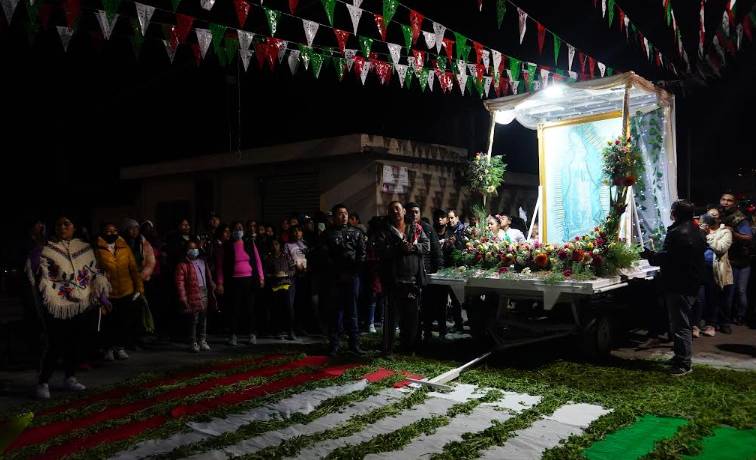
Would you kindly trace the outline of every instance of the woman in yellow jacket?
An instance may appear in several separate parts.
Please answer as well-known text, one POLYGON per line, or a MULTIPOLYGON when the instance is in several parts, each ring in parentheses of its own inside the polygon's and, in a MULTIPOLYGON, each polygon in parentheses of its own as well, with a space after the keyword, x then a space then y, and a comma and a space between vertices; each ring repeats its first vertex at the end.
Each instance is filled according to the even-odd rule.
POLYGON ((116 359, 128 359, 128 355, 125 351, 124 347, 128 342, 132 342, 141 322, 141 312, 140 305, 137 301, 144 293, 143 281, 137 267, 135 257, 125 240, 119 236, 117 228, 114 224, 108 223, 103 226, 101 233, 97 240, 97 257, 100 268, 104 270, 111 285, 109 299, 112 305, 112 312, 104 318, 102 330, 105 341, 105 360, 110 361, 116 359))

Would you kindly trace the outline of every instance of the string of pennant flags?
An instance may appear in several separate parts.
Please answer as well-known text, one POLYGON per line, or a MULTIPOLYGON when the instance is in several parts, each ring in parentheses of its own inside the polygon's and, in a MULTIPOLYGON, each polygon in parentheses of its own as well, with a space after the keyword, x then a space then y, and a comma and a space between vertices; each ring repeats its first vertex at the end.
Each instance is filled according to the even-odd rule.
MULTIPOLYGON (((193 30, 197 40, 189 45, 198 64, 204 60, 211 44, 220 63, 227 66, 238 54, 246 71, 252 56, 256 54, 259 68, 267 62, 271 70, 286 57, 291 71, 295 73, 300 63, 317 77, 325 62, 333 62, 339 81, 344 77, 344 70, 354 70, 364 85, 369 71, 375 73, 382 84, 387 84, 396 71, 401 87, 409 86, 413 77, 417 77, 423 92, 428 88, 432 91, 435 78, 444 92, 450 92, 457 81, 461 93, 477 91, 481 97, 487 97, 492 87, 497 96, 517 93, 522 85, 528 91, 537 90, 553 81, 594 78, 597 66, 601 76, 614 71, 568 44, 568 71, 523 61, 494 50, 451 30, 394 0, 384 0, 382 15, 372 12, 380 40, 357 33, 364 10, 360 8, 363 0, 353 0, 351 4, 340 0, 321 0, 329 22, 325 24, 296 16, 298 0, 288 0, 290 14, 244 0, 232 0, 240 28, 208 22, 208 28, 194 27, 197 18, 177 12, 180 0, 171 0, 172 12, 134 1, 136 19, 131 21, 132 34, 131 38, 137 54, 145 38, 155 10, 175 14, 175 24, 160 24, 164 35, 162 42, 172 63, 179 45, 186 45, 193 30), (306 43, 275 38, 281 16, 301 21, 306 43), (334 11, 337 1, 345 6, 351 18, 355 38, 360 48, 346 48, 350 33, 333 26, 334 11), (243 29, 253 6, 263 10, 270 35, 259 34, 243 29), (332 47, 315 44, 315 37, 321 28, 331 28, 338 45, 338 54, 332 47), (404 46, 386 41, 388 25, 399 24, 405 40, 404 46), (399 5, 409 11, 409 25, 393 20, 399 5), (415 49, 420 35, 424 38, 427 50, 415 49), (580 73, 571 69, 577 51, 580 73), (432 32, 421 29, 425 20, 432 23, 432 32), (377 43, 383 44, 388 52, 374 51, 377 43), (476 51, 474 61, 468 59, 472 50, 476 51), (431 68, 424 67, 427 60, 431 68)), ((104 38, 109 40, 115 28, 122 2, 118 0, 103 0, 103 10, 90 10, 96 18, 104 38)), ((66 0, 62 3, 67 25, 56 27, 65 51, 75 31, 82 11, 79 0, 66 0)), ((42 0, 26 0, 31 31, 38 31, 40 22, 46 29, 53 5, 42 0)), ((9 24, 20 0, 0 0, 9 24)), ((554 62, 558 61, 561 39, 554 35, 554 62)), ((214 7, 215 0, 200 0, 201 7, 208 11, 214 7)), ((546 28, 538 25, 540 51, 546 28)), ((517 10, 521 17, 527 18, 527 13, 517 10)))
MULTIPOLYGON (((740 22, 736 23, 734 8, 736 2, 732 0, 726 4, 722 19, 712 37, 708 51, 699 42, 699 57, 702 65, 697 66, 697 70, 700 76, 705 79, 707 74, 713 74, 717 77, 721 76, 720 69, 727 65, 727 56, 734 58, 739 50, 743 47, 745 37, 749 42, 753 42, 753 28, 756 23, 756 4, 754 4, 748 14, 744 14, 740 22)), ((701 18, 701 37, 705 34, 703 27, 703 3, 702 1, 701 18)))

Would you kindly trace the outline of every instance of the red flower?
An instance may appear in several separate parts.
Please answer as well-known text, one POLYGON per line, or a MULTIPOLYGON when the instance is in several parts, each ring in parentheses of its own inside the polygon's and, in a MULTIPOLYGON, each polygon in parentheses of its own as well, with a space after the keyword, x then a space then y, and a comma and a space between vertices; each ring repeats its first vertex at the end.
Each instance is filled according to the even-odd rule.
POLYGON ((569 277, 573 274, 572 273, 571 269, 568 268, 563 271, 563 276, 568 277, 569 277))
POLYGON ((535 256, 534 261, 537 267, 541 268, 545 268, 548 264, 548 256, 542 253, 535 256))
POLYGON ((633 175, 629 175, 624 178, 624 185, 626 186, 630 186, 634 185, 636 181, 636 177, 632 176, 633 175))
POLYGON ((596 246, 603 246, 606 242, 605 240, 601 238, 597 238, 596 241, 596 246))
POLYGON ((572 260, 575 261, 580 261, 582 260, 584 255, 584 251, 582 250, 575 250, 572 255, 572 260))
POLYGON ((503 266, 499 268, 498 273, 504 273, 508 272, 508 267, 504 266, 503 266))
POLYGON ((615 145, 619 145, 620 144, 620 140, 619 139, 615 141, 615 145))
POLYGON ((558 251, 558 257, 563 260, 567 258, 567 252, 563 250, 559 250, 561 251, 558 251))
POLYGON ((602 256, 598 255, 593 255, 593 259, 592 264, 595 266, 600 266, 603 264, 603 260, 602 256))
POLYGON ((581 237, 580 236, 576 236, 575 239, 575 241, 580 241, 581 237))

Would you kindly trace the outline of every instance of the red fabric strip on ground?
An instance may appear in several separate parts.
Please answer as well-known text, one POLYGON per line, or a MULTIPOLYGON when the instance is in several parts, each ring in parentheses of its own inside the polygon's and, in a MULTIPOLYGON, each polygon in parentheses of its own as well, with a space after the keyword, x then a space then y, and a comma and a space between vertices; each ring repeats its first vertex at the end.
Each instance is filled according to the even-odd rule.
POLYGON ((391 370, 383 368, 381 368, 376 371, 368 374, 363 377, 366 380, 371 383, 374 383, 389 377, 395 374, 395 372, 391 370))
POLYGON ((9 447, 8 452, 28 445, 44 441, 67 432, 92 426, 107 420, 121 418, 149 407, 157 403, 194 395, 217 387, 237 383, 251 378, 272 376, 281 372, 307 366, 321 366, 329 359, 324 356, 311 356, 281 365, 252 370, 247 372, 211 379, 188 387, 176 389, 148 399, 120 406, 109 407, 102 411, 79 419, 64 420, 28 429, 9 447))
MULTIPOLYGON (((231 369, 235 367, 278 359, 285 355, 276 354, 255 358, 245 358, 216 364, 202 368, 183 372, 172 376, 163 377, 153 381, 144 383, 141 388, 154 388, 159 386, 173 384, 180 380, 193 378, 203 374, 215 371, 231 369)), ((104 401, 110 399, 119 399, 126 396, 134 391, 133 387, 119 387, 97 394, 47 409, 37 414, 41 416, 54 414, 81 407, 94 403, 104 401)))
POLYGON ((168 419, 163 416, 156 416, 148 419, 134 422, 124 425, 112 428, 90 436, 78 438, 72 441, 52 448, 48 450, 41 455, 33 458, 41 460, 54 459, 58 459, 82 450, 95 447, 107 442, 110 443, 121 441, 140 434, 144 431, 158 427, 164 423, 168 419))
MULTIPOLYGON (((424 377, 420 375, 414 374, 407 371, 401 371, 401 374, 405 376, 406 377, 417 380, 423 379, 424 377)), ((394 384, 394 388, 400 388, 409 385, 411 382, 407 380, 403 380, 405 381, 396 382, 398 383, 394 384)))

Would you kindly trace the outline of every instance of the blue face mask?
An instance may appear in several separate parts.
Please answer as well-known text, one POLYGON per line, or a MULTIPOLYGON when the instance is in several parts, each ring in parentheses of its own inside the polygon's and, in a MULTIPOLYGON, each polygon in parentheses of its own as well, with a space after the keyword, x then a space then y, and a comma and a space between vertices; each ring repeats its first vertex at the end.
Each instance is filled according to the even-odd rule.
POLYGON ((239 240, 243 238, 244 234, 244 231, 242 230, 235 230, 233 233, 233 237, 235 240, 239 240))
POLYGON ((187 252, 187 256, 191 259, 195 259, 199 257, 199 249, 193 248, 194 249, 189 249, 187 252))

